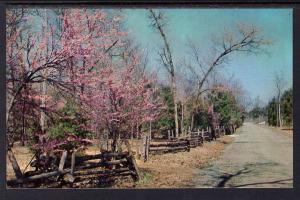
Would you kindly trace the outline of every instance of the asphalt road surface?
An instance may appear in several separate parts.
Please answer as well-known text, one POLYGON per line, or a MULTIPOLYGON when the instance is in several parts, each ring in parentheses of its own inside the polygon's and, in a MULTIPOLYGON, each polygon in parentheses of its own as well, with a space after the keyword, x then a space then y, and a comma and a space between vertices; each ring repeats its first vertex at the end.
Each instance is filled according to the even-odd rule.
POLYGON ((244 123, 244 124, 233 137, 236 137, 234 142, 229 145, 218 159, 211 162, 205 167, 199 170, 199 175, 195 181, 195 187, 199 188, 214 187, 230 187, 267 188, 293 188, 293 139, 283 134, 274 131, 266 127, 250 123, 244 123))

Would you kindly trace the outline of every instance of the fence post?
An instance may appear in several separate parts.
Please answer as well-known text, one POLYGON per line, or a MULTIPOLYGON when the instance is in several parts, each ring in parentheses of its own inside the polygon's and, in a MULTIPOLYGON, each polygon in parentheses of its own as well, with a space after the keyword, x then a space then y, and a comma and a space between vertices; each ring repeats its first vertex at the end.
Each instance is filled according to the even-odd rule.
POLYGON ((146 136, 146 146, 145 151, 146 149, 145 154, 145 161, 148 161, 149 153, 149 149, 150 143, 149 145, 150 141, 149 138, 150 140, 149 136, 146 136))
POLYGON ((58 171, 61 171, 59 172, 63 171, 64 166, 67 155, 67 151, 64 151, 62 154, 59 165, 59 167, 58 171))
POLYGON ((117 147, 117 151, 122 152, 121 138, 121 134, 118 134, 118 138, 117 147))
POLYGON ((142 157, 144 160, 145 162, 146 156, 146 137, 144 134, 143 139, 143 144, 142 153, 142 157))
POLYGON ((209 136, 209 140, 213 140, 211 132, 211 127, 209 125, 208 130, 209 136))
POLYGON ((106 149, 108 152, 109 149, 109 145, 110 147, 109 142, 109 134, 107 131, 104 136, 105 137, 106 145, 106 149))
MULTIPOLYGON (((199 146, 199 141, 200 131, 198 127, 197 132, 197 141, 196 139, 197 143, 197 146, 199 146)), ((201 141, 200 142, 201 144, 201 141)))
POLYGON ((138 148, 139 158, 139 159, 143 159, 144 147, 144 142, 143 137, 139 142, 138 148))
POLYGON ((104 133, 100 133, 99 136, 99 142, 100 140, 99 145, 100 151, 104 150, 106 145, 105 136, 104 138, 104 133))
POLYGON ((147 145, 147 161, 149 159, 149 155, 150 143, 151 142, 149 137, 147 145))
POLYGON ((152 138, 152 134, 151 136, 152 132, 152 122, 150 121, 149 135, 149 139, 151 140, 152 138))
POLYGON ((139 128, 137 123, 136 126, 136 139, 139 139, 139 128))
POLYGON ((71 156, 71 169, 70 174, 73 175, 75 167, 75 155, 76 153, 74 149, 71 156))

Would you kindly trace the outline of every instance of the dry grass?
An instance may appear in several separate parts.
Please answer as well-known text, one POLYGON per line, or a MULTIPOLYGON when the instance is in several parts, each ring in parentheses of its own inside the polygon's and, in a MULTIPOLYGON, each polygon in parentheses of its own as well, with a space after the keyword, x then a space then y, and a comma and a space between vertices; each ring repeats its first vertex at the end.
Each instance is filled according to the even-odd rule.
POLYGON ((197 171, 200 167, 204 166, 207 162, 219 156, 222 152, 227 144, 231 143, 233 141, 233 137, 225 136, 215 141, 209 143, 205 143, 202 147, 193 148, 190 152, 181 152, 174 154, 170 153, 162 155, 155 155, 151 156, 149 161, 145 162, 138 160, 137 163, 142 174, 142 178, 137 185, 138 188, 169 188, 188 187, 193 184, 193 178, 197 175, 197 171))
POLYGON ((287 127, 284 127, 280 128, 276 128, 280 130, 278 131, 280 131, 285 134, 289 136, 289 137, 293 137, 293 128, 287 127))
MULTIPOLYGON (((31 159, 33 155, 28 148, 24 146, 20 146, 18 143, 12 150, 13 150, 14 154, 22 172, 23 172, 27 165, 31 159)), ((15 176, 12 167, 8 158, 7 156, 6 161, 6 179, 8 180, 15 179, 15 176)), ((30 170, 34 170, 35 169, 29 166, 28 167, 26 171, 30 170)))
MULTIPOLYGON (((136 160, 142 176, 140 181, 136 183, 133 182, 130 177, 117 181, 113 188, 168 188, 189 187, 194 182, 192 181, 196 174, 198 169, 203 166, 209 161, 219 156, 225 148, 225 146, 233 141, 233 137, 229 136, 225 136, 215 141, 208 143, 204 143, 204 145, 200 147, 194 148, 189 152, 179 152, 174 154, 170 153, 161 155, 156 155, 150 156, 150 160, 144 163, 142 160, 136 160)), ((14 147, 13 151, 22 171, 23 171, 32 157, 32 154, 27 147, 23 147, 18 145, 14 147)), ((15 178, 10 162, 7 160, 7 180, 15 178)), ((86 149, 85 154, 93 154, 100 153, 96 144, 86 149)), ((139 141, 134 141, 133 150, 135 151, 139 141)), ((29 165, 28 170, 33 170, 29 165)))

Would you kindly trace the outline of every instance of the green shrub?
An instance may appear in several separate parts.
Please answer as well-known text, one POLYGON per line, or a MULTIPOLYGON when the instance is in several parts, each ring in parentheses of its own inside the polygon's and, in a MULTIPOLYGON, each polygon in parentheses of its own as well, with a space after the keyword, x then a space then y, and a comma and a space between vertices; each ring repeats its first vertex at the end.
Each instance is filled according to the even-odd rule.
POLYGON ((81 115, 78 108, 75 104, 69 103, 68 103, 58 112, 63 116, 57 119, 56 118, 54 125, 50 128, 48 133, 49 133, 50 138, 64 138, 67 133, 73 134, 79 137, 83 137, 83 138, 87 137, 90 132, 85 128, 84 128, 86 121, 81 115))

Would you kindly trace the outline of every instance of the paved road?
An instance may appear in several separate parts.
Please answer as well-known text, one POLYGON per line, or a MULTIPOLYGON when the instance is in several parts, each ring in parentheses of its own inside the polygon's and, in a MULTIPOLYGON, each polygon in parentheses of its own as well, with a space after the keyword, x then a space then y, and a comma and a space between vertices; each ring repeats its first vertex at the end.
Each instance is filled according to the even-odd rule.
POLYGON ((275 132, 268 128, 250 123, 245 123, 233 137, 236 137, 234 142, 226 148, 222 156, 208 164, 207 167, 200 169, 198 178, 196 179, 195 184, 197 188, 210 187, 241 187, 256 188, 260 187, 265 188, 289 188, 293 187, 293 142, 292 138, 277 132, 275 132))

